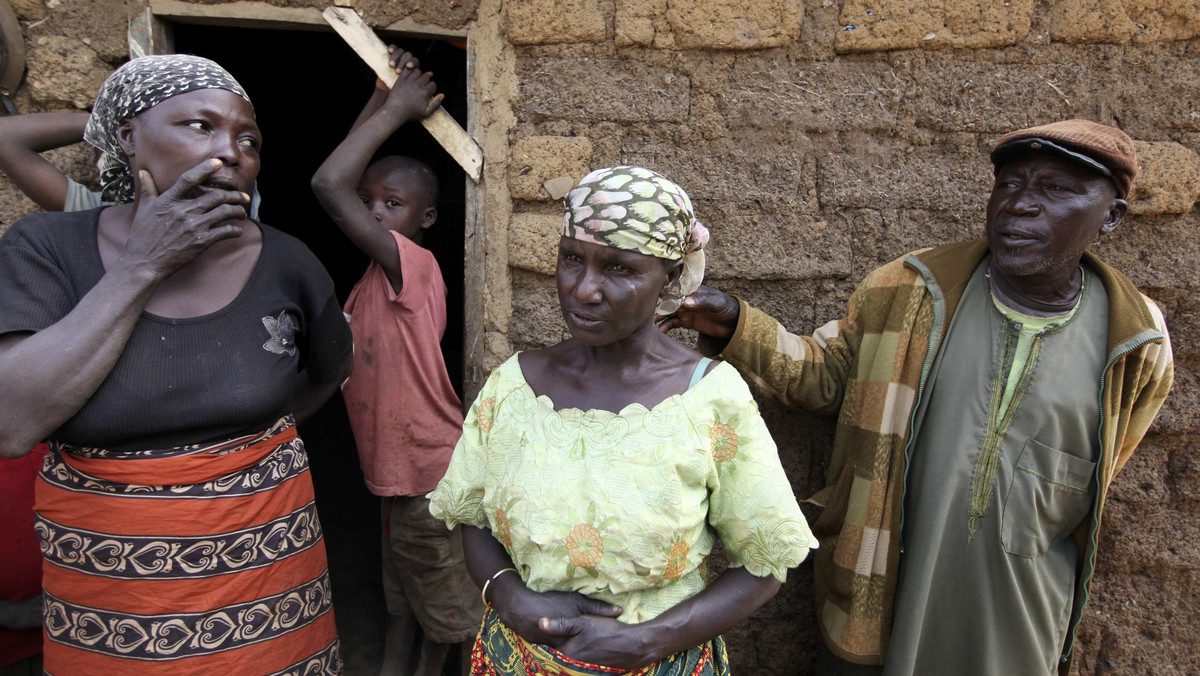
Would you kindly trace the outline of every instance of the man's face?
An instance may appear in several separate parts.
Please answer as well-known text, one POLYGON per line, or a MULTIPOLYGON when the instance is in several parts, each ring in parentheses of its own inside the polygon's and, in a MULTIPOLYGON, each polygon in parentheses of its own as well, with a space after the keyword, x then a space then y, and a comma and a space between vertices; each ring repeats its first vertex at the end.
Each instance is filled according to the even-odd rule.
POLYGON ((997 171, 986 211, 986 234, 996 270, 1011 278, 1043 275, 1075 270, 1085 249, 1099 234, 1117 228, 1126 211, 1127 202, 1116 197, 1116 190, 1111 180, 1071 160, 1049 151, 1032 151, 1013 157, 997 171))

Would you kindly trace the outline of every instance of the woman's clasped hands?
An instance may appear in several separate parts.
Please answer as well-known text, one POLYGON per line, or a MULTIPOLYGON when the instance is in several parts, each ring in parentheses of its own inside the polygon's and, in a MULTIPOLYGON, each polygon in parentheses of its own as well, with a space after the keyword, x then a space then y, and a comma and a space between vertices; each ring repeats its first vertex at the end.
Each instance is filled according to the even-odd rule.
POLYGON ((556 648, 562 653, 580 661, 631 670, 652 664, 663 658, 665 651, 648 624, 625 624, 613 618, 587 614, 571 617, 542 618, 539 622, 539 629, 560 641, 556 648))
POLYGON ((662 657, 654 648, 649 632, 642 626, 622 623, 616 619, 623 611, 620 607, 573 592, 556 591, 538 592, 528 589, 516 574, 501 576, 490 586, 488 596, 504 623, 528 641, 549 646, 577 660, 632 670, 653 663, 662 657))
POLYGON ((571 618, 586 615, 614 618, 622 613, 622 608, 573 592, 561 591, 539 592, 527 588, 518 575, 500 575, 489 586, 487 599, 500 615, 505 624, 530 641, 556 647, 566 641, 563 636, 541 630, 540 621, 544 618, 571 618))

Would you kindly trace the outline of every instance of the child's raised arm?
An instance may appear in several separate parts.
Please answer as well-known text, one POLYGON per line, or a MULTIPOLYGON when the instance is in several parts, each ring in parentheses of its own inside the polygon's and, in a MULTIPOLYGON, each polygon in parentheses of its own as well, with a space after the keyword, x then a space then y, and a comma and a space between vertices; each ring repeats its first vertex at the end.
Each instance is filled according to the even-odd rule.
MULTIPOLYGON (((375 89, 362 110, 350 128, 350 132, 354 131, 382 107, 391 89, 381 80, 377 77, 375 81, 375 89)), ((399 74, 406 68, 419 69, 419 62, 414 58, 405 59, 401 62, 403 57, 411 57, 411 53, 403 52, 397 53, 396 45, 388 45, 387 49, 389 53, 389 65, 399 74)))
POLYGON ((38 154, 44 151, 81 142, 89 115, 85 113, 44 113, 13 116, 0 118, 0 168, 16 186, 42 208, 49 211, 62 211, 65 205, 68 188, 68 177, 54 165, 38 154))
POLYGON ((382 266, 394 288, 399 290, 402 285, 400 259, 393 236, 378 224, 358 195, 359 182, 373 155, 384 142, 405 122, 426 117, 440 106, 443 95, 437 94, 431 73, 421 73, 417 59, 405 52, 392 62, 400 76, 379 109, 354 129, 323 163, 312 179, 312 187, 319 201, 336 224, 358 248, 382 266))

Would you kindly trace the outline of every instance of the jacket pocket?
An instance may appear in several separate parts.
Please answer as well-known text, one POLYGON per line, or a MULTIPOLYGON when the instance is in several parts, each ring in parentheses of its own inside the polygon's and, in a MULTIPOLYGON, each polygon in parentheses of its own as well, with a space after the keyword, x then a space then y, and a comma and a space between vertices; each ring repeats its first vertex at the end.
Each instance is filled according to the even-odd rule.
POLYGON ((1015 464, 1003 508, 1002 543, 1005 550, 1012 555, 1028 557, 1039 557, 1045 555, 1051 544, 1069 537, 1092 506, 1093 489, 1092 485, 1096 464, 1068 453, 1057 450, 1031 439, 1027 442, 1015 464))

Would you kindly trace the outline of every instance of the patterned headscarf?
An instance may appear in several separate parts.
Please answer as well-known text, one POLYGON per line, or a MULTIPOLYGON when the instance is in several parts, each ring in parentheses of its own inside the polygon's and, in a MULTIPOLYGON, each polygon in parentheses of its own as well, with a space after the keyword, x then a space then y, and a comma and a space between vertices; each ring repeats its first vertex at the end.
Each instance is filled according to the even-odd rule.
POLYGON ((85 130, 84 139, 103 152, 100 162, 100 177, 103 201, 125 203, 133 201, 134 181, 128 159, 118 144, 118 130, 124 122, 173 96, 200 89, 216 88, 233 92, 250 103, 248 96, 237 81, 223 68, 211 60, 191 55, 156 55, 140 57, 127 62, 108 77, 102 86, 85 130))
POLYGON ((619 166, 593 171, 566 195, 563 235, 570 238, 670 260, 684 260, 680 278, 659 302, 655 314, 664 315, 674 312, 686 297, 697 290, 703 280, 705 257, 702 247, 708 243, 709 232, 694 216, 692 203, 684 190, 658 173, 641 167, 619 166))

